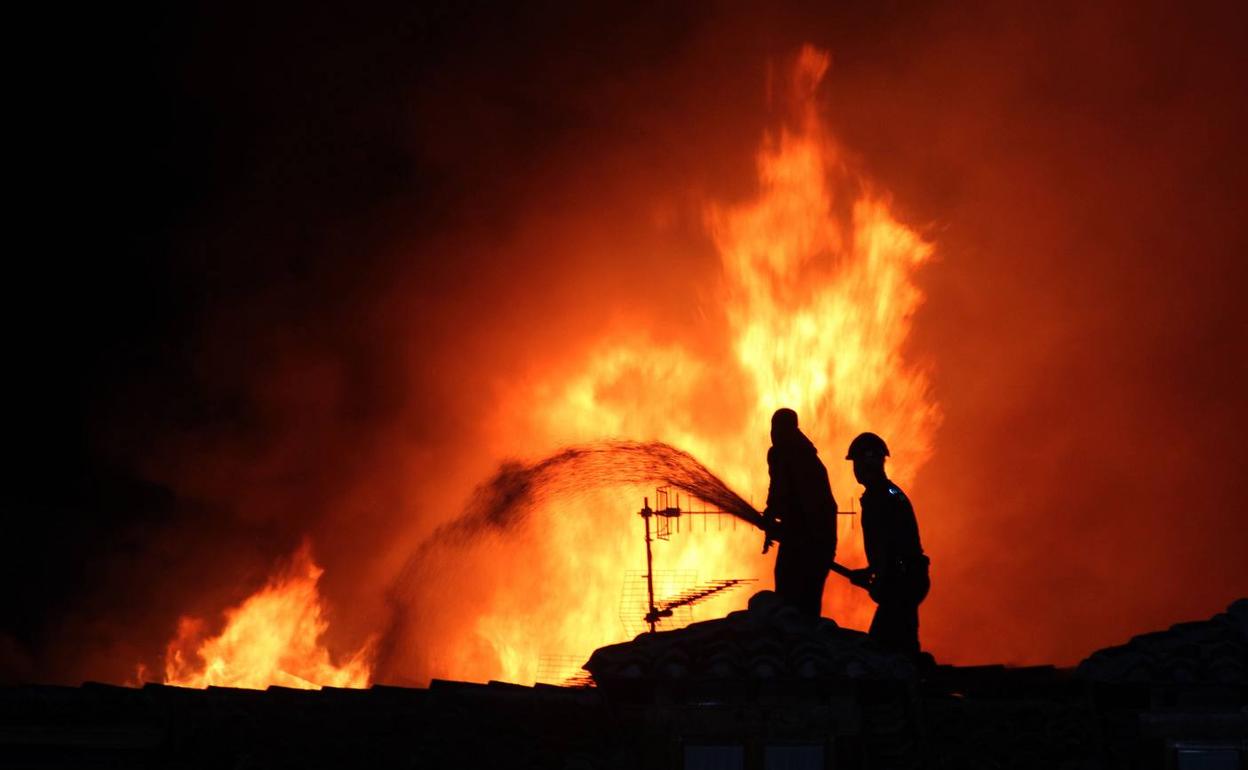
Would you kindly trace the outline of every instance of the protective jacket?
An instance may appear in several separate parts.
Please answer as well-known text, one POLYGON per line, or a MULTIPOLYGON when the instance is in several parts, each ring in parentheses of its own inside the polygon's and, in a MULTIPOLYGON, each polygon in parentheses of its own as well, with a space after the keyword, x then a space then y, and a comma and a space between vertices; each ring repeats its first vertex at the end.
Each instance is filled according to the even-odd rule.
POLYGON ((924 555, 913 506, 902 490, 890 480, 869 487, 861 498, 862 508, 861 520, 863 532, 864 547, 873 579, 872 596, 879 602, 897 601, 918 603, 924 598, 930 585, 928 577, 928 558, 924 555))
POLYGON ((837 542, 836 521, 837 505, 832 493, 826 469, 813 444, 804 434, 797 430, 777 439, 767 453, 770 481, 767 503, 767 515, 778 520, 778 536, 782 550, 800 551, 805 557, 820 560, 820 566, 826 567, 834 560, 837 542))

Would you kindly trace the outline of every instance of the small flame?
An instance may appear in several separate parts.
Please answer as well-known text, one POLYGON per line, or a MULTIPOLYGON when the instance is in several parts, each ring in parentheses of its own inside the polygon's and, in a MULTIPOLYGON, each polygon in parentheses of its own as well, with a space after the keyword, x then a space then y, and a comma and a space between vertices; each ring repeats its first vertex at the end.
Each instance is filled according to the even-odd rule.
POLYGON ((204 639, 204 620, 187 616, 181 617, 176 635, 166 649, 165 684, 190 687, 222 686, 261 689, 273 685, 315 690, 325 686, 362 688, 369 685, 371 642, 367 643, 340 666, 335 666, 320 639, 328 627, 317 585, 324 570, 313 561, 309 547, 306 543, 295 552, 286 568, 271 577, 268 584, 236 607, 226 611, 226 626, 219 635, 204 639))

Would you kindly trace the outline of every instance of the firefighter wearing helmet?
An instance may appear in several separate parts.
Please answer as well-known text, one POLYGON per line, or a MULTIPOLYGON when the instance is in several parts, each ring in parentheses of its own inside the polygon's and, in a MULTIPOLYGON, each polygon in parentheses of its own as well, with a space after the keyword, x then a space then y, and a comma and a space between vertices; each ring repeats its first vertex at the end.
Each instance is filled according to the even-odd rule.
POLYGON ((889 453, 887 445, 877 434, 861 433, 850 444, 845 458, 853 463, 854 478, 863 486, 861 522, 868 567, 854 572, 851 581, 867 590, 878 605, 868 635, 883 647, 916 656, 920 654, 918 631, 918 608, 930 589, 929 558, 923 553, 916 517, 911 502, 900 488, 887 477, 884 465, 889 453))

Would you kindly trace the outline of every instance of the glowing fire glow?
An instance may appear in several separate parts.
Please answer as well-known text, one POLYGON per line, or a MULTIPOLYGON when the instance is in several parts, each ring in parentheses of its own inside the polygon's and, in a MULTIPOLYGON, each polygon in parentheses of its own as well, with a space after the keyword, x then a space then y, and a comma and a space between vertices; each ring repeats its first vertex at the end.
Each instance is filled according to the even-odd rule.
POLYGON ((887 201, 861 190, 849 206, 848 222, 837 216, 836 176, 843 176, 836 148, 821 126, 812 94, 828 67, 828 56, 807 46, 798 58, 793 84, 799 91, 800 131, 782 130, 777 140, 769 137, 757 159, 761 193, 757 200, 735 208, 711 207, 706 218, 723 263, 727 286, 727 310, 740 366, 754 384, 756 418, 767 416, 781 405, 796 409, 814 439, 834 439, 838 448, 856 433, 868 428, 888 438, 903 483, 927 460, 939 414, 928 398, 928 381, 923 371, 907 365, 902 356, 912 317, 924 297, 911 278, 913 271, 932 256, 932 247, 915 232, 892 218, 887 201))
MULTIPOLYGON (((851 437, 866 429, 885 435, 892 449, 894 478, 906 485, 928 457, 940 414, 930 395, 926 371, 905 359, 905 347, 914 314, 924 299, 913 272, 932 257, 933 246, 892 215, 888 201, 850 174, 820 119, 814 92, 830 64, 827 54, 808 46, 798 55, 791 82, 796 120, 765 138, 757 158, 758 196, 737 205, 708 204, 703 217, 722 262, 723 328, 736 360, 707 360, 676 344, 659 345, 642 337, 605 339, 572 377, 527 383, 507 406, 497 448, 500 453, 537 454, 561 443, 613 436, 661 440, 689 450, 743 494, 761 502, 768 484, 764 454, 770 414, 781 405, 797 409, 804 429, 821 449, 842 511, 861 493, 841 456, 851 437)), ((525 546, 539 552, 544 582, 523 594, 506 585, 499 589, 496 606, 481 615, 473 631, 498 654, 494 662, 458 657, 446 662, 445 675, 532 681, 537 660, 554 652, 587 654, 598 646, 620 640, 619 600, 621 575, 641 565, 640 523, 633 513, 649 490, 638 489, 578 499, 577 509, 545 511, 540 541, 525 546)), ((700 580, 751 576, 770 589, 772 556, 760 556, 758 533, 741 526, 705 534, 690 520, 686 533, 658 546, 658 569, 696 572, 700 580)), ((866 627, 874 606, 860 592, 832 577, 825 592, 824 613, 849 626, 866 627)), ((865 563, 854 517, 842 517, 839 561, 856 566, 865 563)), ((712 599, 697 609, 702 617, 720 615, 742 605, 747 593, 712 599)))
MULTIPOLYGON (((562 444, 613 436, 666 442, 689 451, 757 505, 767 492, 765 450, 770 414, 781 405, 798 410, 803 428, 822 451, 842 511, 860 493, 841 457, 850 437, 870 429, 889 440, 895 479, 906 485, 928 457, 939 418, 924 369, 907 360, 905 347, 913 316, 924 299, 913 273, 932 256, 932 245, 892 215, 888 201, 852 175, 821 121, 815 93, 829 65, 828 55, 808 46, 798 55, 791 79, 794 120, 765 137, 757 158, 758 186, 755 198, 732 205, 709 203, 702 212, 707 231, 722 260, 718 326, 727 355, 714 360, 671 341, 658 345, 638 331, 602 340, 582 363, 517 383, 500 400, 490 450, 495 456, 539 456, 562 444)), ((533 525, 511 542, 490 544, 525 556, 510 570, 489 555, 479 557, 497 582, 467 620, 428 643, 429 676, 533 682, 542 656, 581 656, 621 638, 620 603, 622 576, 642 566, 640 520, 634 514, 648 489, 629 489, 579 496, 573 507, 554 504, 534 514, 533 525)), ((319 641, 327 626, 316 585, 321 572, 304 549, 286 572, 229 613, 225 631, 200 643, 201 621, 185 617, 167 655, 167 682, 194 686, 365 686, 370 678, 367 646, 336 667, 319 641)), ((701 534, 693 521, 685 532, 657 546, 656 569, 698 573, 699 579, 756 578, 769 589, 773 557, 759 554, 760 535, 742 524, 701 534)), ((832 577, 825 592, 824 613, 847 625, 865 627, 872 607, 861 593, 832 577)), ((855 566, 864 563, 853 517, 842 517, 839 561, 855 566)), ((740 606, 749 594, 727 594, 697 608, 701 616, 715 616, 740 606)))
POLYGON ((327 628, 317 584, 323 570, 313 561, 307 544, 297 551, 286 568, 272 577, 267 585, 238 606, 227 611, 225 628, 219 635, 203 639, 204 621, 189 616, 180 619, 178 633, 166 650, 165 683, 191 687, 223 686, 259 689, 274 685, 313 690, 324 686, 367 687, 370 677, 368 643, 340 666, 334 665, 320 640, 327 628))

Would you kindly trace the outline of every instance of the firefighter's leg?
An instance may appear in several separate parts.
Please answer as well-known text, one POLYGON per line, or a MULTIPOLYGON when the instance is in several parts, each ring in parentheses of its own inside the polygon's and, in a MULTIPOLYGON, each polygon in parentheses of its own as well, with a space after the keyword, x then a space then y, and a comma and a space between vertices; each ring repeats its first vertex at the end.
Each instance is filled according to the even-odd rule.
POLYGON ((822 598, 828 573, 827 569, 814 567, 806 581, 806 593, 803 599, 802 613, 814 617, 820 617, 822 612, 822 598))
POLYGON ((892 651, 916 655, 919 651, 918 634, 918 605, 912 602, 884 600, 879 604, 869 630, 870 637, 883 647, 892 651))
POLYGON ((810 617, 817 617, 821 616, 822 594, 828 571, 810 554, 806 553, 791 554, 787 563, 790 574, 791 593, 788 600, 803 615, 810 617))
POLYGON ((776 592, 782 600, 798 609, 803 615, 818 617, 821 613, 822 595, 828 572, 826 568, 821 567, 806 554, 786 547, 782 544, 776 560, 775 573, 776 592))
POLYGON ((774 570, 775 586, 775 591, 778 596, 787 603, 792 603, 794 599, 795 579, 791 549, 786 548, 782 543, 777 554, 774 570))

